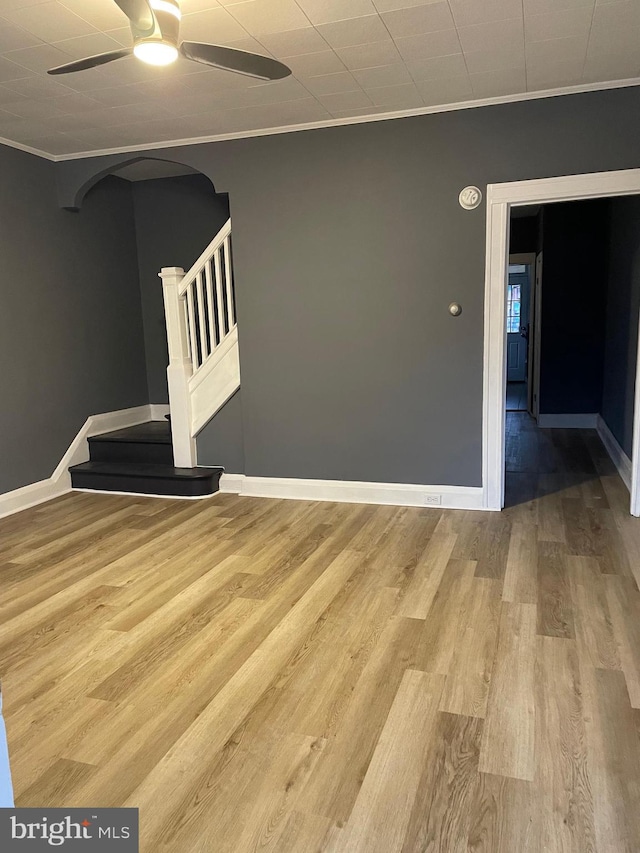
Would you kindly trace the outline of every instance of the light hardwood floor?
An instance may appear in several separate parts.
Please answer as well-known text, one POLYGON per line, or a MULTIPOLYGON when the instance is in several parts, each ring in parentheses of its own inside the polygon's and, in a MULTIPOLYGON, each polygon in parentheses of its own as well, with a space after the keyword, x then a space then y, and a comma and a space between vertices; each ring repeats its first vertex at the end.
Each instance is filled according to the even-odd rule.
POLYGON ((638 853, 640 838, 640 522, 627 515, 628 496, 594 432, 535 430, 525 414, 508 416, 508 507, 502 514, 254 499, 223 495, 195 503, 74 494, 0 522, 0 670, 18 806, 139 806, 144 853, 244 853, 250 851, 360 853, 543 853, 638 853))

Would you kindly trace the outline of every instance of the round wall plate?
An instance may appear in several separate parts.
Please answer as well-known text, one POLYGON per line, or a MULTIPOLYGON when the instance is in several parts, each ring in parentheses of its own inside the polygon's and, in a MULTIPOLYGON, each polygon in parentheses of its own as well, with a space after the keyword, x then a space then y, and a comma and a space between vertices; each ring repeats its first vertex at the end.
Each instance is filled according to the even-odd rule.
POLYGON ((472 210, 478 207, 482 201, 482 192, 477 186, 467 186, 459 193, 459 202, 462 207, 467 210, 472 210))

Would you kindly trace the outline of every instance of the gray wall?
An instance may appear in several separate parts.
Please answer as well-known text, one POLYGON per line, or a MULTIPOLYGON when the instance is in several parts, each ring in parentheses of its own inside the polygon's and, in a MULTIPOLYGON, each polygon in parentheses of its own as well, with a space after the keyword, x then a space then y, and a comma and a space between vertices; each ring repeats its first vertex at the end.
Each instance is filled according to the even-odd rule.
POLYGON ((222 466, 229 473, 245 473, 244 442, 242 415, 241 389, 239 389, 201 431, 197 437, 197 457, 199 465, 222 466))
POLYGON ((0 243, 2 270, 0 285, 0 401, 0 494, 50 476, 88 415, 148 403, 142 331, 141 305, 137 278, 135 234, 130 184, 115 178, 105 181, 88 194, 81 213, 73 214, 58 207, 53 163, 6 147, 0 147, 0 243))
POLYGON ((162 266, 177 266, 189 269, 229 217, 228 197, 216 194, 210 181, 202 175, 183 176, 135 182, 131 185, 134 203, 139 275, 144 328, 144 340, 149 396, 152 403, 168 403, 166 372, 168 361, 166 330, 161 282, 157 275, 162 266))
POLYGON ((543 264, 540 383, 540 413, 599 413, 602 399, 607 275, 607 240, 609 201, 605 199, 545 205, 543 212, 543 264))
MULTIPOLYGON (((467 185, 640 166, 640 89, 627 88, 381 122, 152 151, 156 156, 185 163, 208 174, 219 191, 229 192, 232 213, 240 340, 246 473, 255 475, 474 485, 481 483, 481 448, 485 207, 466 213, 457 202, 459 190, 467 185), (459 318, 451 318, 446 307, 456 299, 465 309, 459 318)), ((96 173, 130 158, 130 154, 57 163, 61 204, 75 203, 83 186, 96 173)))
POLYGON ((637 349, 638 341, 638 320, 640 309, 640 198, 636 196, 611 200, 610 208, 608 288, 607 298, 603 396, 601 414, 616 439, 630 458, 632 451, 633 416, 637 349))

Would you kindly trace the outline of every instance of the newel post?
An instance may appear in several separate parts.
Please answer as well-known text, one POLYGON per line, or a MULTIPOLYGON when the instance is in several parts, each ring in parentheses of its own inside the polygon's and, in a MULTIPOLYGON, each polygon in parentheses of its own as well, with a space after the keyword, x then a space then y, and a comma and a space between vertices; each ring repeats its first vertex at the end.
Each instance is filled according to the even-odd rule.
POLYGON ((169 364, 167 370, 174 463, 176 467, 194 467, 196 463, 196 449, 195 440, 191 432, 192 419, 191 410, 191 397, 189 389, 189 380, 192 375, 192 362, 190 357, 185 315, 178 289, 184 277, 184 269, 175 267, 161 268, 159 275, 162 281, 169 354, 169 364))

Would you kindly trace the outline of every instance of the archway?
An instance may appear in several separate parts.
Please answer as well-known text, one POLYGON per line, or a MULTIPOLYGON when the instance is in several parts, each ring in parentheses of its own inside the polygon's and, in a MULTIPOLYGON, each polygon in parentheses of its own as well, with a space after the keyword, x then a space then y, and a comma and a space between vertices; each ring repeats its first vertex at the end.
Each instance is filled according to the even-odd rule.
POLYGON ((158 275, 161 267, 181 267, 188 270, 229 218, 229 203, 227 194, 217 193, 210 178, 189 165, 160 158, 137 156, 109 166, 85 181, 78 191, 77 215, 82 218, 84 207, 110 204, 111 193, 128 196, 130 200, 129 215, 134 233, 129 247, 114 247, 114 251, 123 251, 123 263, 132 264, 131 256, 135 256, 135 276, 139 282, 145 362, 150 402, 156 405, 168 405, 167 375, 168 350, 162 287, 158 275))
POLYGON ((82 158, 63 161, 57 164, 57 174, 58 196, 60 207, 75 212, 81 209, 85 197, 92 187, 104 178, 117 172, 140 163, 157 164, 157 168, 193 170, 207 178, 214 187, 215 192, 224 192, 216 183, 212 176, 199 166, 196 158, 189 155, 193 152, 187 151, 175 157, 156 156, 151 152, 143 152, 136 154, 131 152, 101 156, 96 158, 82 158))

